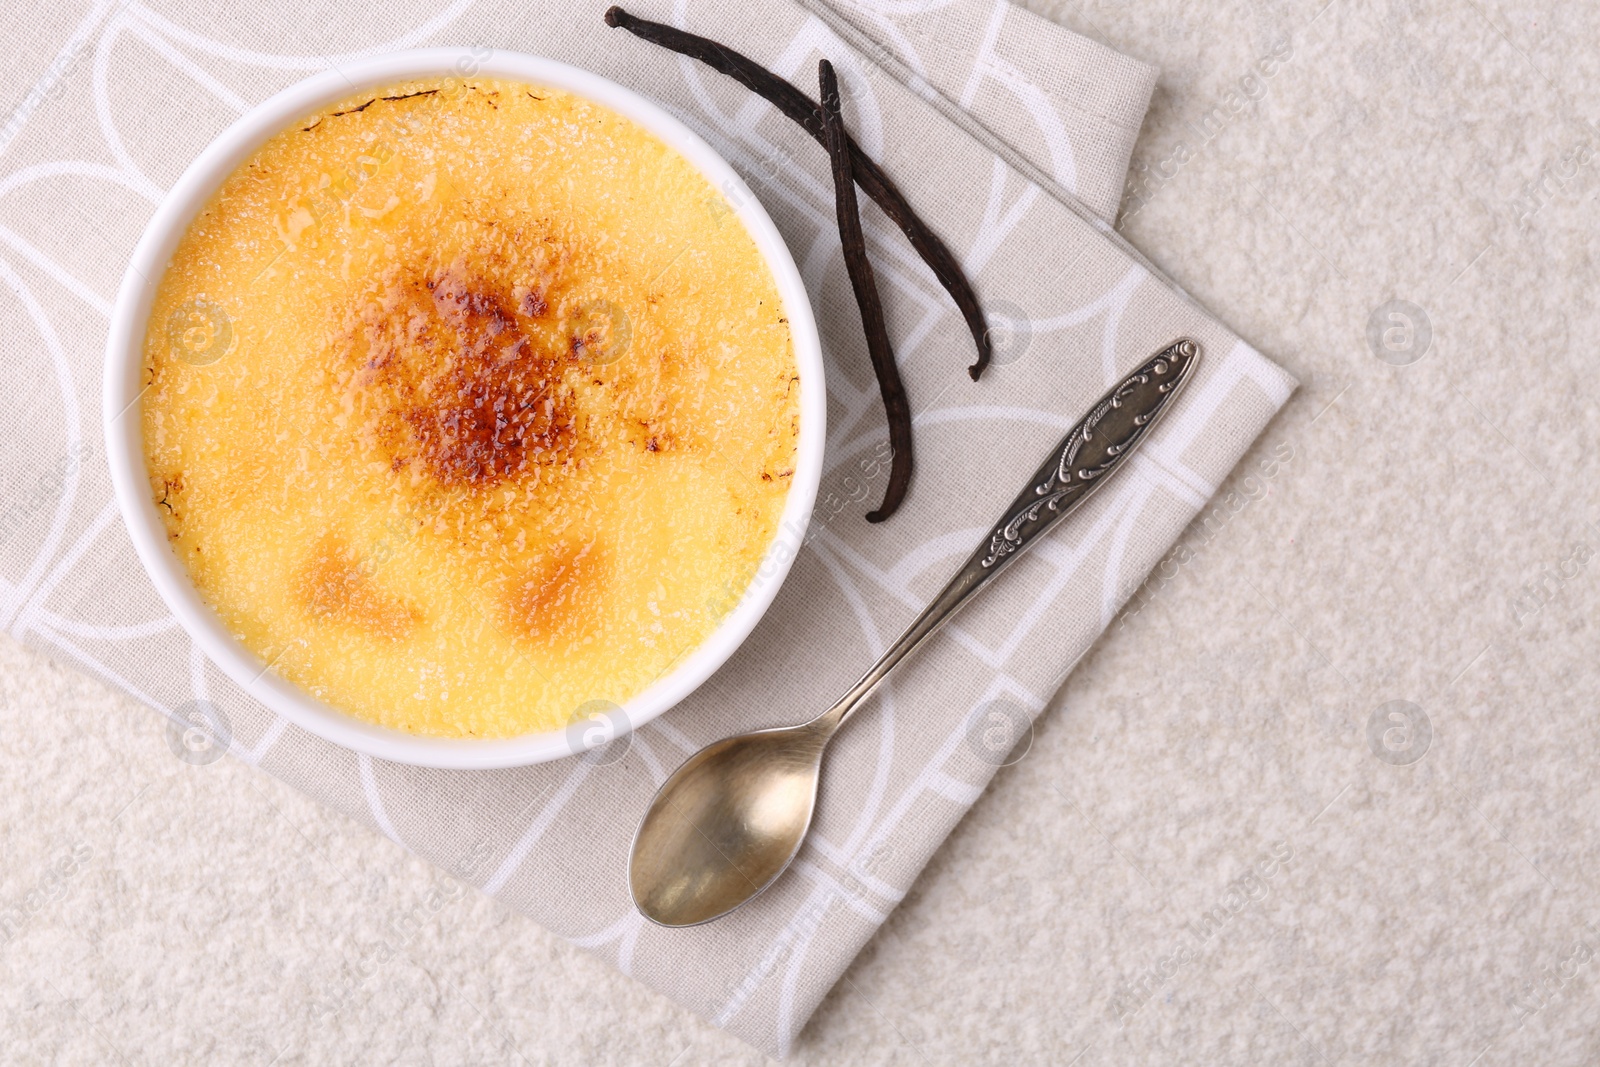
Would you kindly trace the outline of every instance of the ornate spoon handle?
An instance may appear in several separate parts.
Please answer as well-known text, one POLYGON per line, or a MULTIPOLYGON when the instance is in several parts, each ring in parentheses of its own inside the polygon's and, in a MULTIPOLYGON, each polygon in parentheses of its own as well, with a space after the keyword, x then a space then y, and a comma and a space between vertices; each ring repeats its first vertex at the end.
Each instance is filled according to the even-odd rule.
POLYGON ((1191 376, 1200 356, 1200 344, 1185 337, 1157 353, 1105 395, 1063 439, 952 580, 850 691, 814 722, 830 730, 842 723, 896 664, 930 636, 969 599, 1056 524, 1087 500, 1139 445, 1191 376))

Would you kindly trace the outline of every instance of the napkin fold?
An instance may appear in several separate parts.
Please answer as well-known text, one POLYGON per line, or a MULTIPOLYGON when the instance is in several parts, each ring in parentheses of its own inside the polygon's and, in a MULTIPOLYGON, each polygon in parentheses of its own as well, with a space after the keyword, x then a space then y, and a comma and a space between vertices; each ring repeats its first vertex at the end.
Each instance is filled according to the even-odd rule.
POLYGON ((57 48, 0 132, 0 312, 10 338, 0 458, 0 622, 13 636, 120 686, 179 723, 203 700, 222 709, 232 753, 360 820, 777 1058, 785 1055, 808 1016, 897 902, 1076 663, 1293 390, 1293 380, 1179 292, 1111 230, 1130 153, 1154 83, 1154 70, 999 0, 920 5, 771 0, 756 20, 735 0, 648 0, 629 9, 722 40, 811 91, 820 56, 839 68, 849 127, 961 259, 996 325, 996 365, 976 384, 965 375, 973 343, 937 281, 874 206, 863 212, 897 357, 916 413, 917 474, 902 512, 879 527, 861 518, 882 493, 883 417, 838 245, 826 157, 810 138, 731 80, 603 25, 604 2, 455 3, 438 13, 421 0, 389 0, 332 25, 282 20, 268 28, 225 6, 101 1, 77 21, 57 8, 39 8, 36 38, 57 48), (823 334, 830 400, 827 471, 806 543, 769 614, 736 656, 692 698, 627 739, 590 755, 512 771, 447 772, 375 762, 302 733, 248 698, 202 658, 148 584, 116 516, 98 428, 100 368, 110 293, 154 204, 191 157, 241 110, 303 75, 367 52, 430 44, 473 44, 545 54, 594 70, 659 101, 726 155, 768 209, 801 265, 823 334), (873 661, 958 565, 1063 431, 1115 380, 1171 340, 1187 334, 1204 346, 1197 379, 1122 474, 894 674, 830 752, 815 829, 791 873, 750 906, 710 926, 676 931, 652 927, 631 908, 623 876, 632 829, 650 794, 682 757, 721 735, 790 721, 827 705, 873 661), (405 30, 374 47, 365 26, 405 30))

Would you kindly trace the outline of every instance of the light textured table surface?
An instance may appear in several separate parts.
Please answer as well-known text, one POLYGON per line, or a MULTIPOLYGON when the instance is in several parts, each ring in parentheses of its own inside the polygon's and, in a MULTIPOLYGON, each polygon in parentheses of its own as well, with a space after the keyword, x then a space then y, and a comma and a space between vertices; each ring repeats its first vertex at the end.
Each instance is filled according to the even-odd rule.
MULTIPOLYGON (((1207 512, 1076 672, 1016 763, 1002 772, 810 1024, 794 1063, 1061 1063, 1592 1064, 1600 1061, 1600 797, 1596 610, 1600 608, 1600 397, 1586 325, 1596 320, 1596 190, 1600 188, 1600 8, 1499 0, 1256 0, 1248 4, 1088 0, 1032 7, 1163 70, 1121 230, 1201 301, 1305 384, 1207 512)), ((762 1057, 581 952, 242 763, 175 760, 157 717, 123 696, 0 639, 0 771, 4 779, 0 895, 0 1037, 8 1063, 757 1063, 762 1057), (387 939, 398 951, 368 976, 350 977, 350 950, 387 939), (349 991, 344 1010, 330 1019, 306 1007, 349 991)), ((41 41, 17 62, 43 70, 55 46, 41 41)), ((3 82, 18 99, 36 75, 18 67, 3 82)))

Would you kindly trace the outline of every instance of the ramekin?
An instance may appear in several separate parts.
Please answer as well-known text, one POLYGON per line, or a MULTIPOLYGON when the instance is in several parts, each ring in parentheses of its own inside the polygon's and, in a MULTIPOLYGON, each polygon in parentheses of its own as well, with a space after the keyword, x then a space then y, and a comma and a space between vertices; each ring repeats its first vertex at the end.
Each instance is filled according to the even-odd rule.
POLYGON ((822 474, 826 413, 823 361, 811 304, 795 262, 769 215, 732 167, 698 135, 655 103, 607 79, 549 58, 479 47, 410 50, 358 61, 308 78, 252 108, 198 155, 161 203, 143 233, 120 285, 111 320, 104 375, 104 433, 114 493, 133 545, 156 590, 203 653, 247 693, 292 723, 341 746, 385 760, 449 769, 483 769, 525 765, 578 755, 651 721, 685 698, 723 665, 749 635, 772 602, 803 540, 822 474), (272 136, 306 115, 367 88, 428 76, 499 77, 559 88, 607 107, 635 121, 682 154, 724 195, 759 248, 776 282, 789 324, 801 381, 800 424, 795 472, 776 535, 742 599, 707 639, 668 673, 601 720, 505 739, 461 739, 421 736, 380 726, 330 706, 275 673, 237 641, 202 598, 169 543, 150 490, 141 432, 142 350, 153 297, 168 263, 191 221, 228 176, 272 136))

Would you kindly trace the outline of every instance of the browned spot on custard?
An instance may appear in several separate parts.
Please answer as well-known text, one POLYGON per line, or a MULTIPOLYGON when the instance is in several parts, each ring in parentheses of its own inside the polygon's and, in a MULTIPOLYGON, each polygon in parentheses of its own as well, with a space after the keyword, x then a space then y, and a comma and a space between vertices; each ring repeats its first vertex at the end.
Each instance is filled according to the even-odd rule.
POLYGON ((596 280, 627 272, 607 252, 576 242, 546 221, 497 216, 492 205, 474 205, 473 218, 439 237, 449 250, 400 247, 345 306, 334 309, 329 368, 340 423, 350 429, 354 444, 395 476, 397 489, 410 494, 429 486, 447 491, 454 517, 437 514, 436 531, 474 537, 517 539, 516 524, 505 516, 528 507, 552 508, 575 476, 608 449, 620 446, 641 455, 697 452, 695 430, 680 407, 687 381, 697 364, 665 343, 648 318, 616 301, 596 280))
POLYGON ((514 634, 541 644, 571 644, 592 635, 607 577, 603 554, 595 544, 561 545, 555 547, 531 569, 512 580, 506 588, 502 607, 508 627, 514 634))
POLYGON ((513 287, 512 294, 520 314, 532 318, 543 317, 549 310, 545 291, 542 286, 532 285, 523 285, 513 287))
POLYGON ((328 535, 318 542, 309 559, 294 576, 293 592, 302 607, 313 617, 354 626, 378 637, 396 641, 406 637, 422 619, 420 611, 402 600, 384 593, 378 586, 365 562, 333 535, 328 535))
POLYGON ((563 375, 574 360, 565 346, 551 344, 551 329, 538 322, 549 310, 543 282, 504 284, 494 266, 459 260, 442 269, 400 272, 386 279, 376 296, 358 308, 341 362, 355 362, 354 393, 379 444, 388 452, 391 471, 416 465, 441 486, 479 489, 514 480, 540 467, 566 463, 577 443, 573 392, 563 375))

